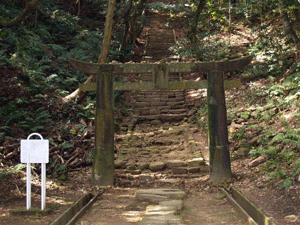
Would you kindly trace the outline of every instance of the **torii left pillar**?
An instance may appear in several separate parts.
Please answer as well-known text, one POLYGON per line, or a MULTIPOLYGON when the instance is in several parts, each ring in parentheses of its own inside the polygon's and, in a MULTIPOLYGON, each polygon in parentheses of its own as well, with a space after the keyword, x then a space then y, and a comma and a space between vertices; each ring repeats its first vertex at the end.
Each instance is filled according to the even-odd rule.
POLYGON ((80 71, 90 75, 96 76, 96 92, 97 96, 96 101, 95 136, 95 148, 93 154, 92 179, 92 184, 99 186, 114 186, 114 111, 113 107, 114 103, 113 76, 112 70, 114 66, 105 64, 97 64, 85 62, 69 59, 71 65, 80 71))
POLYGON ((97 96, 96 107, 95 144, 94 154, 93 158, 92 175, 92 184, 100 186, 113 186, 114 182, 114 115, 113 104, 114 100, 113 81, 113 74, 109 71, 102 71, 97 73, 97 96))

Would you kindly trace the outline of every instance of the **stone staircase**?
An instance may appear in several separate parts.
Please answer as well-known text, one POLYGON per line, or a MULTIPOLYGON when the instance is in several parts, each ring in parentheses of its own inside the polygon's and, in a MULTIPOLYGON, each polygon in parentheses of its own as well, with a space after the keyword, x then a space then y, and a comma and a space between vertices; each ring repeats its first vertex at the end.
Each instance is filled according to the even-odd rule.
MULTIPOLYGON (((180 121, 187 115, 185 107, 185 95, 184 90, 153 90, 149 91, 140 91, 136 96, 136 114, 138 114, 138 121, 145 123, 158 124, 165 121, 180 121)), ((147 40, 146 49, 144 53, 144 61, 154 63, 163 60, 167 62, 176 61, 177 59, 169 49, 169 48, 175 44, 175 32, 173 29, 162 27, 168 20, 167 15, 152 13, 150 21, 150 27, 147 28, 147 40)), ((169 74, 169 82, 181 80, 179 74, 169 74)), ((152 81, 152 74, 144 74, 142 78, 142 82, 147 82, 152 81)))
POLYGON ((169 91, 162 90, 158 91, 143 91, 139 93, 136 97, 136 106, 139 111, 139 121, 151 121, 151 124, 160 124, 161 122, 173 120, 174 121, 182 120, 186 115, 185 103, 185 99, 183 91, 179 90, 173 90, 169 91))

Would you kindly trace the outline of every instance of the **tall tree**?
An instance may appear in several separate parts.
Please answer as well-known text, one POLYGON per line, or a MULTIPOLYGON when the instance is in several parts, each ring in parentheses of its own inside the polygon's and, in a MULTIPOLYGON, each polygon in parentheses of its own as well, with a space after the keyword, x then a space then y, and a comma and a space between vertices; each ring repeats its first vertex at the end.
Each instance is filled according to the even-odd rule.
MULTIPOLYGON (((101 50, 97 63, 106 63, 106 61, 110 45, 112 34, 112 29, 114 21, 113 19, 116 1, 117 0, 109 0, 108 7, 108 11, 106 17, 104 32, 104 37, 101 50)), ((75 99, 79 95, 78 102, 80 102, 86 97, 87 93, 87 92, 82 93, 79 88, 72 93, 64 98, 64 102, 70 102, 68 101, 75 99)), ((88 77, 88 79, 84 82, 86 83, 90 83, 95 81, 96 79, 94 75, 92 75, 88 77)))
POLYGON ((282 23, 285 31, 287 35, 289 35, 293 40, 296 45, 299 45, 300 41, 300 40, 295 31, 293 27, 293 25, 291 21, 287 12, 287 2, 284 0, 282 0, 279 5, 280 12, 281 18, 282 23))
POLYGON ((197 29, 199 20, 201 13, 203 10, 205 6, 206 2, 206 0, 200 0, 197 6, 197 9, 196 9, 192 25, 190 30, 189 37, 191 41, 192 44, 195 44, 197 40, 196 37, 197 33, 197 29))

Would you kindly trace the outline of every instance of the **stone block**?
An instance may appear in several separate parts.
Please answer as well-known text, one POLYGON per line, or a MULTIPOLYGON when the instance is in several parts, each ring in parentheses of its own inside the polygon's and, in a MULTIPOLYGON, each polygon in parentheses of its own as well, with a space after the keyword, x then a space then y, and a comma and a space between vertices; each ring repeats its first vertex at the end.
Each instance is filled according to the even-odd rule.
POLYGON ((188 167, 190 168, 186 168, 188 169, 188 173, 200 173, 200 167, 188 167))
POLYGON ((169 113, 172 114, 179 114, 187 112, 186 111, 186 109, 173 109, 169 110, 169 113))
POLYGON ((184 101, 180 101, 170 102, 171 101, 167 102, 167 105, 172 106, 184 105, 184 101))
POLYGON ((176 121, 181 120, 187 115, 185 114, 175 114, 177 115, 169 114, 161 114, 160 117, 161 120, 164 121, 176 121))
POLYGON ((199 167, 200 165, 204 165, 205 163, 204 164, 204 159, 202 158, 195 158, 191 160, 188 160, 188 166, 191 167, 199 167))
POLYGON ((188 171, 186 167, 173 167, 172 170, 173 174, 187 174, 188 171))
POLYGON ((159 205, 166 206, 172 206, 177 208, 177 210, 182 210, 183 206, 183 202, 180 198, 180 200, 171 200, 163 201, 159 202, 159 205))
POLYGON ((161 123, 161 121, 159 120, 152 120, 151 123, 153 125, 160 125, 161 123))
POLYGON ((140 174, 139 178, 142 180, 152 180, 153 179, 153 175, 147 174, 140 174))
POLYGON ((156 115, 161 114, 161 111, 158 109, 150 109, 149 112, 150 115, 156 115))
POLYGON ((144 109, 140 111, 140 115, 148 115, 149 114, 149 110, 145 109, 144 109))
POLYGON ((164 201, 174 199, 178 200, 179 199, 183 199, 186 195, 186 193, 185 192, 180 190, 180 189, 161 188, 157 188, 155 189, 151 189, 137 190, 136 193, 136 198, 143 200, 147 200, 151 201, 156 202, 164 201))
POLYGON ((205 165, 200 165, 200 172, 205 173, 209 173, 209 166, 205 165))
POLYGON ((162 107, 167 105, 167 103, 163 101, 159 101, 161 102, 152 102, 151 105, 155 107, 156 105, 159 110, 159 107, 162 107))
POLYGON ((162 170, 164 170, 166 165, 165 164, 164 162, 153 162, 149 164, 149 166, 150 170, 154 172, 162 170))
POLYGON ((126 164, 126 162, 120 159, 116 159, 114 162, 114 167, 117 169, 121 168, 125 168, 126 164))
POLYGON ((238 149, 236 153, 238 156, 248 156, 250 151, 250 149, 242 147, 238 149))
POLYGON ((145 107, 149 106, 149 103, 147 102, 137 102, 135 103, 136 107, 145 107))
POLYGON ((170 168, 177 167, 186 167, 187 165, 188 164, 184 161, 180 160, 168 160, 166 163, 166 167, 172 169, 170 168))

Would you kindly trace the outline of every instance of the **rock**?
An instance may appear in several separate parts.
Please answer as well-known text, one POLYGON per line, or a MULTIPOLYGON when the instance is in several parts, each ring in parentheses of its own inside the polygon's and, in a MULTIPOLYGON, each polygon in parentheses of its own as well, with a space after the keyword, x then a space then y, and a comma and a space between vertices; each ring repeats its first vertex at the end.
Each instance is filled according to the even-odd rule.
POLYGON ((123 168, 125 167, 126 163, 126 162, 120 159, 116 159, 114 162, 114 166, 116 169, 123 168))
POLYGON ((190 173, 200 173, 200 167, 189 167, 191 168, 187 168, 189 174, 190 173))
POLYGON ((144 169, 149 169, 149 163, 143 163, 142 165, 144 169))
POLYGON ((155 189, 136 190, 136 198, 138 198, 140 200, 145 200, 153 202, 157 202, 175 199, 183 199, 186 195, 186 193, 178 189, 159 188, 155 189))
POLYGON ((149 112, 150 115, 156 115, 161 113, 162 112, 158 109, 150 109, 149 112))
POLYGON ((246 119, 242 118, 238 118, 236 121, 237 124, 240 124, 247 121, 246 119))
POLYGON ((170 168, 177 167, 186 167, 187 165, 187 163, 181 160, 168 160, 166 163, 166 167, 172 169, 170 168))
POLYGON ((263 135, 260 135, 256 137, 253 138, 248 142, 250 146, 254 145, 257 141, 261 139, 265 136, 267 135, 265 134, 261 134, 263 135))
POLYGON ((203 165, 201 165, 200 168, 200 172, 207 173, 209 172, 209 166, 203 165))
POLYGON ((182 210, 183 206, 183 204, 182 200, 171 200, 167 201, 163 201, 159 202, 159 205, 166 206, 174 206, 178 209, 176 210, 182 210))
POLYGON ((284 219, 285 220, 292 223, 296 222, 299 218, 299 216, 293 215, 287 215, 289 216, 285 216, 284 219))
POLYGON ((186 167, 173 167, 172 170, 173 174, 187 174, 188 171, 186 167))
POLYGON ((248 156, 250 151, 248 148, 242 147, 238 149, 236 153, 238 156, 248 156))
POLYGON ((146 214, 144 215, 151 215, 155 216, 162 215, 174 215, 178 214, 178 211, 176 207, 175 206, 171 206, 155 205, 150 205, 146 207, 146 214))
POLYGON ((153 175, 147 174, 140 174, 139 178, 142 180, 152 180, 153 179, 153 175))
POLYGON ((135 170, 136 169, 136 165, 131 163, 128 163, 127 165, 127 169, 130 170, 135 170))
POLYGON ((153 125, 160 125, 161 123, 161 121, 159 120, 152 120, 151 123, 153 125))
POLYGON ((149 167, 151 171, 155 172, 161 170, 163 170, 165 167, 166 166, 164 162, 153 162, 149 164, 149 167))
POLYGON ((248 166, 248 167, 252 168, 253 167, 259 166, 257 165, 264 163, 266 161, 266 157, 262 155, 263 156, 260 156, 254 160, 249 163, 248 166))
POLYGON ((179 215, 161 215, 157 216, 146 216, 142 218, 141 225, 166 225, 170 224, 175 225, 183 225, 181 218, 179 215))
POLYGON ((200 165, 204 165, 204 160, 201 156, 200 158, 195 158, 191 160, 188 160, 188 166, 191 167, 199 167, 200 165))
POLYGON ((128 125, 126 124, 122 124, 121 130, 125 132, 128 130, 128 125))
POLYGON ((142 173, 142 171, 140 170, 129 170, 129 173, 133 175, 138 175, 142 173))
POLYGON ((179 180, 177 179, 168 179, 162 178, 164 179, 160 179, 159 182, 167 184, 178 185, 179 184, 179 180))

